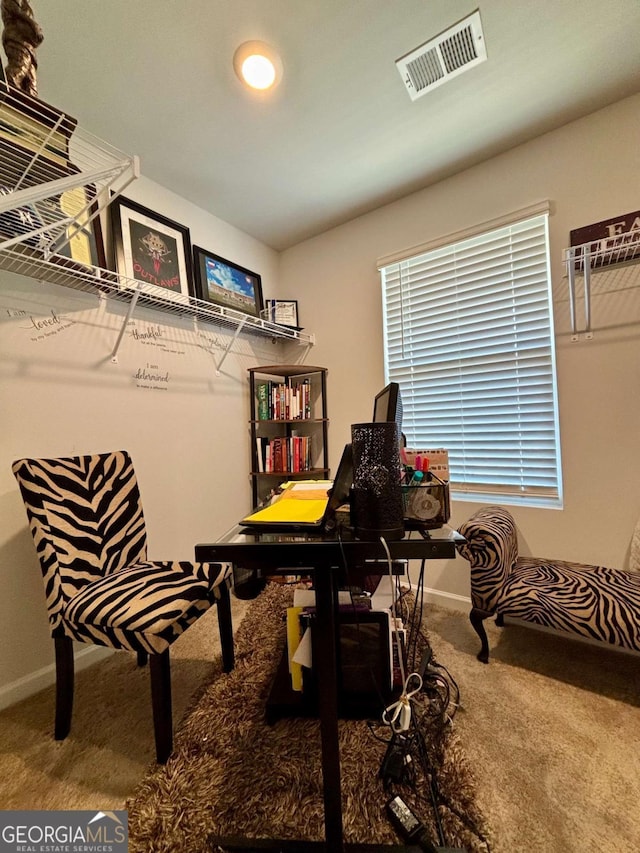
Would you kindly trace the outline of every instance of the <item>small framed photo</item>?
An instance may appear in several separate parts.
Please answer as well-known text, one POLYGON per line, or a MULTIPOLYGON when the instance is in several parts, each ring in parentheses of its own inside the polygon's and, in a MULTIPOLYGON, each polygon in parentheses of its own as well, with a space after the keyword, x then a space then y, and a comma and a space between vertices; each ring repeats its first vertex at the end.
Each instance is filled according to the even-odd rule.
POLYGON ((266 305, 269 320, 277 324, 297 329, 301 328, 298 321, 298 304, 297 300, 288 300, 268 299, 266 305))
POLYGON ((258 317, 263 309, 263 301, 261 279, 260 275, 200 247, 194 246, 194 261, 196 294, 198 298, 220 306, 258 317))
POLYGON ((150 284, 162 291, 169 299, 173 295, 195 296, 193 283, 190 233, 188 228, 124 197, 116 197, 110 205, 114 270, 130 279, 150 284))

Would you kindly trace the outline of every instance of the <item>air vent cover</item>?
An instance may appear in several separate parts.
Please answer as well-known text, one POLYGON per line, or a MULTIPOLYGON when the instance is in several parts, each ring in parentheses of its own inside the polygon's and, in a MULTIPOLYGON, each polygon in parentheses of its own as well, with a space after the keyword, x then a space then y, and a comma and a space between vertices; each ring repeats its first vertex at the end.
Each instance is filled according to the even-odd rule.
POLYGON ((444 83, 463 72, 484 61, 487 57, 479 10, 476 11, 455 25, 396 61, 397 66, 411 99, 415 100, 434 88, 444 83))

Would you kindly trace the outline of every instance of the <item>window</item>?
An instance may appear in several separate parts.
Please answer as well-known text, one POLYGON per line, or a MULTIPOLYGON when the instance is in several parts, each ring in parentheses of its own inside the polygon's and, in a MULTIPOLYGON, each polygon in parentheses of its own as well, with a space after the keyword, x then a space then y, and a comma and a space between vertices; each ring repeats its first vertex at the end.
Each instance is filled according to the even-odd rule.
POLYGON ((403 404, 403 428, 409 447, 447 447, 451 474, 450 488, 456 497, 553 506, 561 506, 561 482, 554 343, 548 245, 548 215, 547 211, 405 258, 384 260, 379 263, 382 279, 386 381, 399 382, 403 404))

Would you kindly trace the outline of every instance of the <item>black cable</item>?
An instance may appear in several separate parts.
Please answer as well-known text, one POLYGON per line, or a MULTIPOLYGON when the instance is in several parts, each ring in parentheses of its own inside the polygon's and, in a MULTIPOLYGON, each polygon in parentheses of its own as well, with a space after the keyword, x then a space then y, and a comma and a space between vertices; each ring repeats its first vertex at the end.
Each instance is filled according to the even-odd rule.
POLYGON ((407 644, 407 660, 410 661, 409 668, 414 671, 416 670, 416 663, 417 645, 418 637, 421 633, 422 618, 424 595, 424 577, 426 561, 424 558, 421 562, 421 566, 414 596, 413 609, 411 617, 411 626, 410 633, 407 644), (418 611, 418 601, 420 600, 419 618, 416 622, 416 614, 418 611))

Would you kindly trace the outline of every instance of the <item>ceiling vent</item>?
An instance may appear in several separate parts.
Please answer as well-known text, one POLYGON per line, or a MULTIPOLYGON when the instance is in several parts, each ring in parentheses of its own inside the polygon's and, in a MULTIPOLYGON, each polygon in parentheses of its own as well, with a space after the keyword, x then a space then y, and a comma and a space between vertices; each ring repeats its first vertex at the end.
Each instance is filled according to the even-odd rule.
POLYGON ((479 10, 476 11, 455 25, 396 61, 397 66, 411 99, 415 100, 431 90, 484 61, 487 57, 479 10))

